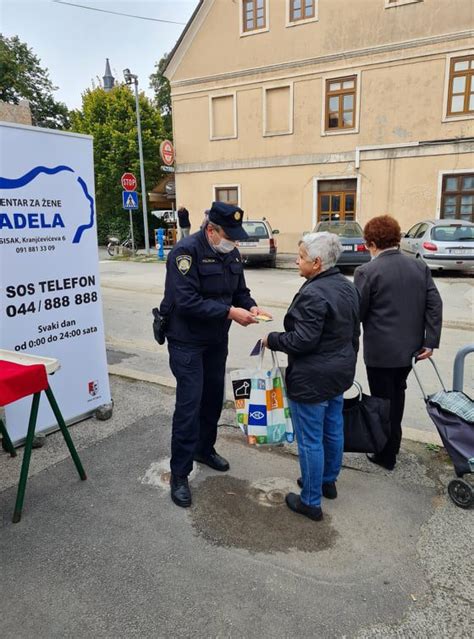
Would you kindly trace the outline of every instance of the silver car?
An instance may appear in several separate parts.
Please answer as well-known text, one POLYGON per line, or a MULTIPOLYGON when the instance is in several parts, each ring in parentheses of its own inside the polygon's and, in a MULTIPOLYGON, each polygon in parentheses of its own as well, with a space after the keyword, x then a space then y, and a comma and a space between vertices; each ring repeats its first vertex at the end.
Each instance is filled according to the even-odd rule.
POLYGON ((433 270, 474 270, 474 223, 460 220, 445 220, 427 220, 416 224, 401 238, 401 249, 404 254, 423 260, 433 270))
POLYGON ((259 220, 245 220, 241 223, 243 228, 249 236, 248 241, 239 241, 238 246, 242 259, 245 264, 255 264, 260 263, 274 268, 276 265, 277 247, 275 237, 279 232, 277 229, 273 230, 267 219, 263 218, 259 220))

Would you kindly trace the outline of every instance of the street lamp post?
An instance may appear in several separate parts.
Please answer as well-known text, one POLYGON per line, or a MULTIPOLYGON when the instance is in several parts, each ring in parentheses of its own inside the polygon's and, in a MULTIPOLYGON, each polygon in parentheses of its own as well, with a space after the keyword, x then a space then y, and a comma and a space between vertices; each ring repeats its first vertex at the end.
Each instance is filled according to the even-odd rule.
POLYGON ((141 126, 138 91, 138 79, 137 75, 131 73, 129 68, 123 70, 125 81, 127 85, 134 84, 136 108, 137 129, 139 150, 140 171, 142 195, 143 217, 145 241, 145 251, 148 256, 150 252, 147 210, 146 190, 144 168, 142 141, 141 126))

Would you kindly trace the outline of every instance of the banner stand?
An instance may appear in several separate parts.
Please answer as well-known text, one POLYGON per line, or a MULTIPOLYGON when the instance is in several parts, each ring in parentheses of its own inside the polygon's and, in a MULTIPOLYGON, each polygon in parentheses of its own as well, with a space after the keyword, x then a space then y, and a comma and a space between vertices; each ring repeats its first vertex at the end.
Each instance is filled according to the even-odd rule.
MULTIPOLYGON (((100 285, 94 184, 93 139, 89 136, 4 122, 0 122, 0 348, 58 359, 62 367, 52 377, 52 386, 66 423, 70 426, 95 414, 104 419, 111 415, 111 401, 106 356, 100 285)), ((7 429, 14 444, 24 442, 31 401, 25 399, 6 406, 5 411, 7 429)), ((47 402, 41 402, 36 431, 49 433, 56 428, 56 421, 47 402)))

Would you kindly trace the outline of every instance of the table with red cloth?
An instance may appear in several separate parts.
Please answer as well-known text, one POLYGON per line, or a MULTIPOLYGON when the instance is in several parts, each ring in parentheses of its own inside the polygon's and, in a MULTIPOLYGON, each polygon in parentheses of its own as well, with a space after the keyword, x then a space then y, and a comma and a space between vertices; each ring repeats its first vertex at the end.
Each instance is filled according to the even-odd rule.
MULTIPOLYGON (((29 396, 33 397, 28 427, 13 519, 14 524, 20 521, 21 517, 28 473, 41 393, 44 391, 72 457, 80 477, 82 481, 86 479, 86 475, 48 381, 47 369, 45 363, 35 363, 42 361, 47 362, 52 371, 57 369, 59 365, 57 361, 50 358, 41 358, 2 350, 0 360, 0 407, 2 407, 29 396), (51 369, 51 362, 55 368, 51 369)), ((0 431, 3 447, 13 456, 17 456, 4 422, 0 418, 0 431)))
POLYGON ((48 385, 47 373, 44 364, 23 365, 8 360, 0 359, 0 406, 4 406, 25 397, 47 389, 48 385))

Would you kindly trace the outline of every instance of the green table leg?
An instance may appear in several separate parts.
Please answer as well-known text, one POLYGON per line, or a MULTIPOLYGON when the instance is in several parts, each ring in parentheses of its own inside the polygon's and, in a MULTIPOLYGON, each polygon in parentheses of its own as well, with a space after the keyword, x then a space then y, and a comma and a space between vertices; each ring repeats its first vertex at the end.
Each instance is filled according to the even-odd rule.
POLYGON ((13 457, 17 456, 17 454, 9 436, 7 429, 2 420, 0 418, 0 432, 2 436, 2 445, 5 450, 13 457))
POLYGON ((81 479, 86 481, 87 477, 79 457, 73 443, 70 435, 52 391, 49 385, 45 392, 62 433, 81 479))
POLYGON ((17 524, 21 518, 23 504, 28 474, 32 447, 35 431, 41 392, 37 392, 33 397, 25 446, 16 501, 12 522, 17 524))

